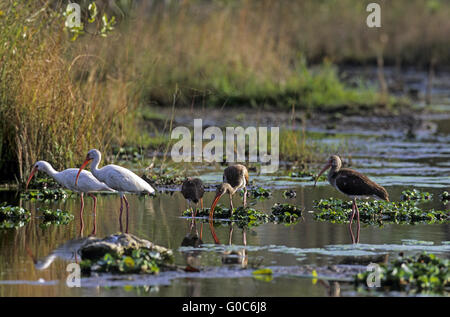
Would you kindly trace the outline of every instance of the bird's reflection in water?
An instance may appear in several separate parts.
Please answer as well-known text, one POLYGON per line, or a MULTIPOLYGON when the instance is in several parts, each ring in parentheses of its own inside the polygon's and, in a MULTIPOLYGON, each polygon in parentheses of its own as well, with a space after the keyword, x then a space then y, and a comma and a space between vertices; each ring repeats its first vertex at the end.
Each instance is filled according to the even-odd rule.
POLYGON ((349 230, 352 243, 352 244, 356 244, 359 243, 360 231, 360 225, 359 214, 358 216, 357 223, 356 240, 352 228, 352 224, 350 221, 349 226, 349 230))
MULTIPOLYGON (((242 227, 242 242, 244 247, 240 249, 236 250, 231 250, 223 251, 222 256, 222 263, 226 265, 233 265, 238 266, 241 268, 247 268, 248 264, 248 255, 246 247, 247 243, 246 234, 246 229, 242 227)), ((212 236, 216 244, 221 244, 215 232, 213 222, 210 220, 209 224, 212 236)), ((228 245, 232 245, 232 238, 234 229, 233 226, 234 226, 233 222, 230 222, 229 227, 228 245)))
POLYGON ((319 280, 319 283, 327 289, 328 296, 331 297, 338 297, 342 296, 340 294, 341 289, 340 287, 340 283, 336 281, 331 281, 319 280))
MULTIPOLYGON (((181 246, 191 247, 196 248, 200 248, 201 244, 203 244, 202 238, 203 224, 202 222, 200 226, 200 235, 199 233, 195 219, 193 218, 189 227, 189 230, 186 235, 181 242, 181 246)), ((200 250, 190 250, 182 253, 184 258, 186 262, 186 266, 185 270, 187 271, 198 272, 201 264, 201 254, 200 250)))
POLYGON ((79 263, 81 259, 79 255, 79 250, 85 243, 88 238, 79 238, 77 239, 69 240, 52 251, 46 256, 39 259, 36 258, 28 247, 26 245, 26 251, 33 261, 34 265, 37 270, 44 270, 48 268, 58 258, 68 262, 72 262, 79 263))

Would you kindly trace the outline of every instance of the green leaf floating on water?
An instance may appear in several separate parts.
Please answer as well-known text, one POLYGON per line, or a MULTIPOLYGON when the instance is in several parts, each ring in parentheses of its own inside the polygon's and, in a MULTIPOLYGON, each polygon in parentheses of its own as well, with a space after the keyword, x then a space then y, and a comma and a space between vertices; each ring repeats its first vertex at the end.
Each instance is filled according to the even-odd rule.
POLYGON ((253 275, 272 275, 273 273, 272 269, 268 268, 262 268, 264 269, 259 269, 252 272, 253 275))

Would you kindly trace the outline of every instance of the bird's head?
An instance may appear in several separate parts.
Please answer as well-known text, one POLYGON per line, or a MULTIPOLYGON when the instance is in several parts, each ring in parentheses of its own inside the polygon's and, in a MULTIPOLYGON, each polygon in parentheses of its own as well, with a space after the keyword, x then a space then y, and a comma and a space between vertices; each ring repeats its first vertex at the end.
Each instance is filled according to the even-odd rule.
POLYGON ((48 163, 44 161, 37 161, 33 166, 29 177, 26 184, 26 189, 27 189, 30 182, 34 175, 39 171, 46 171, 48 163))
POLYGON ((91 149, 87 154, 85 160, 79 169, 79 170, 76 177, 75 185, 77 185, 79 176, 82 171, 92 160, 96 159, 100 160, 101 156, 101 152, 96 149, 91 149))
POLYGON ((210 218, 211 218, 214 212, 215 207, 221 197, 226 193, 233 194, 233 187, 228 183, 222 183, 221 185, 217 186, 215 199, 214 200, 210 210, 210 218))
POLYGON ((330 168, 333 168, 334 170, 338 170, 341 168, 342 164, 341 160, 338 155, 333 155, 329 157, 326 164, 323 168, 319 173, 315 180, 314 187, 316 186, 317 181, 319 178, 324 172, 330 168))

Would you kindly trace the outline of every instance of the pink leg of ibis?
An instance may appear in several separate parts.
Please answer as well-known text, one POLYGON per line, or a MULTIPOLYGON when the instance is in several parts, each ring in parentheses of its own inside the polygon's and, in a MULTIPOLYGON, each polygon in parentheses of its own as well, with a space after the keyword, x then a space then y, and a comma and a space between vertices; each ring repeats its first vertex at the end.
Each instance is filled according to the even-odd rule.
POLYGON ((79 214, 80 220, 80 229, 79 234, 81 238, 83 236, 84 224, 83 216, 84 204, 84 193, 81 193, 80 195, 81 201, 81 205, 79 214))

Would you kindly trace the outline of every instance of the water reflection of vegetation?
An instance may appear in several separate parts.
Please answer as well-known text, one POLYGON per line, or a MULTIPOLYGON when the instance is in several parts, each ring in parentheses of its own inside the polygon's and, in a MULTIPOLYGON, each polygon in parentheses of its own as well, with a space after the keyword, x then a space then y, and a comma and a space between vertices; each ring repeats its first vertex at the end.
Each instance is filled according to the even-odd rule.
POLYGON ((54 210, 42 208, 38 208, 37 211, 41 212, 43 221, 40 225, 41 228, 45 228, 49 226, 54 224, 58 225, 62 224, 65 225, 67 224, 74 219, 73 215, 67 212, 60 209, 54 210))
POLYGON ((11 206, 4 203, 0 205, 0 229, 18 228, 23 226, 30 221, 31 212, 21 207, 17 206, 11 206))

